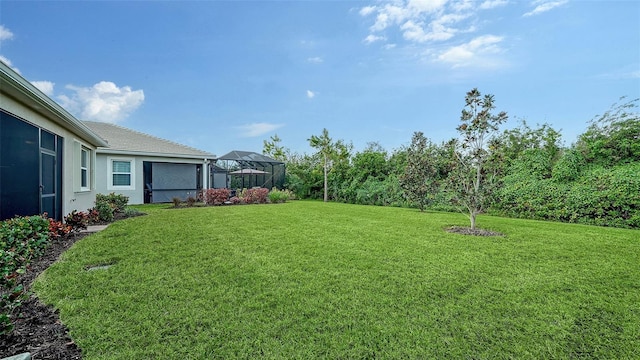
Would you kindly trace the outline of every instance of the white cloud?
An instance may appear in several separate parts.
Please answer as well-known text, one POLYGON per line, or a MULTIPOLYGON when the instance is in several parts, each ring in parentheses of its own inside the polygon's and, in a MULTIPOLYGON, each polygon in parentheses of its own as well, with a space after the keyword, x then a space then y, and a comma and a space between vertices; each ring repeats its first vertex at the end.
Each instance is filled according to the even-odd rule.
POLYGON ((284 126, 284 124, 275 124, 262 122, 260 123, 252 123, 236 127, 242 131, 241 137, 256 137, 261 136, 284 126))
MULTIPOLYGON (((361 8, 360 12, 362 15, 377 14, 374 24, 370 26, 371 34, 363 41, 368 44, 380 40, 386 40, 386 36, 376 35, 380 32, 395 27, 399 30, 407 41, 421 43, 433 41, 443 41, 454 37, 457 33, 465 31, 460 23, 473 15, 473 8, 476 2, 469 0, 463 0, 451 2, 447 0, 434 0, 430 1, 420 0, 396 0, 382 6, 361 8)), ((504 0, 492 0, 496 1, 506 1, 504 0)))
POLYGON ((531 11, 524 14, 523 13, 523 17, 527 17, 537 15, 551 10, 562 5, 566 4, 569 0, 555 0, 551 1, 545 0, 537 0, 531 4, 537 6, 531 11))
POLYGON ((492 67, 495 63, 489 56, 503 51, 498 44, 503 41, 503 37, 491 35, 484 35, 475 38, 467 43, 452 47, 438 55, 437 60, 441 62, 449 64, 453 67, 463 67, 467 66, 486 67, 492 67))
POLYGON ((473 8, 474 6, 474 1, 472 0, 463 0, 456 2, 451 5, 454 10, 457 11, 469 10, 473 8))
POLYGON ((507 0, 485 0, 479 7, 479 8, 484 10, 493 8, 503 6, 509 3, 509 1, 507 0))
POLYGON ((315 97, 317 93, 313 91, 309 90, 307 90, 306 93, 307 98, 311 99, 315 97))
POLYGON ((8 40, 12 39, 14 35, 10 30, 6 28, 2 25, 0 25, 0 42, 5 41, 3 40, 8 40))
POLYGON ((360 15, 363 16, 367 16, 372 13, 376 10, 376 7, 374 6, 365 6, 367 7, 363 7, 359 12, 360 15))
POLYGON ((396 47, 398 45, 396 44, 385 44, 384 47, 385 49, 390 50, 396 47))
POLYGON ((53 92, 55 83, 48 81, 31 81, 32 84, 41 91, 48 96, 52 96, 54 91, 53 92))
POLYGON ((310 63, 313 63, 318 64, 323 62, 324 60, 320 57, 311 57, 306 60, 310 63))
POLYGON ((407 8, 409 9, 412 14, 417 15, 423 13, 432 13, 442 9, 448 0, 433 0, 429 1, 421 0, 409 0, 407 4, 407 8))
POLYGON ((404 31, 403 33, 403 37, 408 40, 416 42, 439 41, 448 40, 461 30, 449 26, 447 25, 457 23, 465 19, 471 15, 468 14, 448 14, 439 16, 428 25, 428 31, 425 31, 425 24, 421 22, 417 23, 412 20, 408 21, 399 28, 404 31))
POLYGON ((67 109, 82 120, 89 120, 116 123, 125 119, 129 114, 137 109, 144 102, 144 94, 143 90, 133 90, 128 86, 118 87, 112 82, 102 81, 91 87, 81 87, 70 85, 65 86, 74 93, 70 96, 62 95, 57 98, 61 101, 61 105, 67 109))
POLYGON ((363 41, 364 43, 369 44, 373 43, 377 41, 382 41, 387 39, 383 36, 378 36, 371 34, 370 33, 363 41))
POLYGON ((20 70, 18 68, 13 66, 12 62, 7 58, 1 55, 0 56, 0 61, 4 62, 5 64, 11 68, 16 72, 19 74, 21 74, 20 70))

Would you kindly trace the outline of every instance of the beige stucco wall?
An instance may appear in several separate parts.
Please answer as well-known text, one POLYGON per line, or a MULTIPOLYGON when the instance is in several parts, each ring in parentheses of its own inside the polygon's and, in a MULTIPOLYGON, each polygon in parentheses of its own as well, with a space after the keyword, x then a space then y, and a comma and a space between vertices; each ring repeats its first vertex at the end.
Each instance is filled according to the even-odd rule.
POLYGON ((95 147, 90 144, 90 142, 38 113, 9 97, 2 95, 0 98, 0 108, 32 124, 64 138, 63 139, 62 180, 62 212, 63 216, 74 210, 83 211, 93 207, 95 199, 95 175, 91 173, 91 191, 75 192, 73 184, 74 178, 74 153, 74 141, 78 141, 91 151, 93 155, 92 163, 95 163, 95 147))
MULTIPOLYGON (((144 204, 144 191, 143 162, 160 162, 184 164, 199 164, 203 165, 202 178, 203 188, 207 188, 209 177, 208 166, 203 159, 195 159, 168 157, 140 155, 133 156, 131 155, 98 153, 96 161, 96 189, 97 193, 106 194, 112 193, 121 194, 129 197, 129 204, 144 204), (133 184, 133 189, 127 190, 109 188, 108 184, 109 176, 109 159, 133 160, 135 165, 133 171, 134 175, 133 184)), ((194 197, 198 194, 193 194, 194 197)))

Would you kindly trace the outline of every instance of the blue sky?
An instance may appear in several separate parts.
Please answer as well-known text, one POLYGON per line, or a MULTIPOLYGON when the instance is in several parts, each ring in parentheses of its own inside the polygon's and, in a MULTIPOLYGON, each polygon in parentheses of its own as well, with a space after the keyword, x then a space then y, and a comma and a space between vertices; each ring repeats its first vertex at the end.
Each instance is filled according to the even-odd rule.
POLYGON ((473 88, 495 95, 497 111, 505 111, 511 116, 507 126, 515 127, 522 118, 530 124, 547 123, 562 131, 565 144, 570 145, 595 115, 603 113, 622 96, 640 97, 640 1, 499 0, 452 1, 0 1, 0 57, 80 119, 110 122, 221 155, 233 149, 261 152, 264 140, 277 133, 285 146, 296 152, 313 153, 306 140, 326 127, 333 138, 352 142, 356 150, 362 150, 368 142, 376 141, 389 151, 409 144, 413 131, 421 131, 437 143, 455 136, 466 92, 473 88))

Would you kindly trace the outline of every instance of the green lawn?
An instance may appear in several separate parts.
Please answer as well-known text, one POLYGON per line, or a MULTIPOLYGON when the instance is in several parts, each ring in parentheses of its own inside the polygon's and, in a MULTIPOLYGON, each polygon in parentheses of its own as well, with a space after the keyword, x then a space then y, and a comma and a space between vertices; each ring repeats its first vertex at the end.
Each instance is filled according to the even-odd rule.
POLYGON ((375 358, 465 358, 469 359, 504 358, 640 358, 640 231, 480 216, 478 226, 504 233, 505 237, 472 237, 444 232, 446 226, 468 224, 463 214, 421 213, 416 210, 301 201, 283 204, 175 209, 143 207, 150 215, 117 222, 102 232, 81 240, 39 278, 34 288, 43 301, 54 304, 86 359, 326 358, 330 359, 375 358), (86 271, 88 265, 114 264, 108 269, 86 271))

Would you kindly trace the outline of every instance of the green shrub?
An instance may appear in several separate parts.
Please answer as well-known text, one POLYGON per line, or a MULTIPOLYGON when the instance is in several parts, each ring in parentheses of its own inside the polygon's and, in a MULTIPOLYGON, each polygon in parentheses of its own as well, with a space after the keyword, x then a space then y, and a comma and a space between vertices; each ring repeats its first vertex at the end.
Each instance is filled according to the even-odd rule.
MULTIPOLYGON (((595 225, 634 228, 640 228, 640 175, 640 163, 622 165, 612 168, 599 167, 587 170, 576 181, 565 183, 556 181, 556 179, 542 179, 522 174, 513 174, 505 177, 503 186, 498 193, 498 201, 494 207, 501 214, 512 217, 560 221, 595 225)), ((573 177, 575 174, 572 170, 558 176, 565 179, 573 177)))
POLYGON ((126 218, 138 216, 146 214, 134 208, 129 207, 125 207, 123 213, 126 218))
POLYGON ((91 210, 96 211, 98 215, 98 221, 107 222, 112 222, 114 218, 114 210, 112 206, 106 201, 98 201, 97 199, 95 207, 91 210))
POLYGON ((129 197, 119 194, 112 193, 108 194, 109 195, 99 194, 96 195, 96 203, 101 202, 105 202, 109 204, 112 208, 114 213, 118 213, 123 212, 125 207, 128 203, 129 197))
POLYGON ((279 190, 274 187, 268 194, 268 198, 270 203, 283 203, 291 199, 292 196, 294 196, 292 192, 288 190, 279 190))

